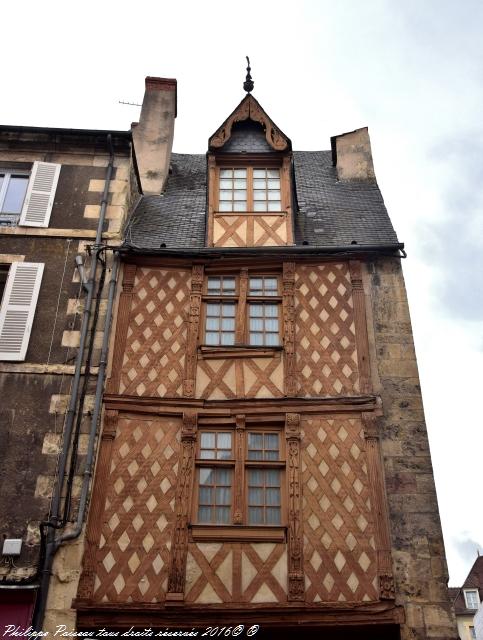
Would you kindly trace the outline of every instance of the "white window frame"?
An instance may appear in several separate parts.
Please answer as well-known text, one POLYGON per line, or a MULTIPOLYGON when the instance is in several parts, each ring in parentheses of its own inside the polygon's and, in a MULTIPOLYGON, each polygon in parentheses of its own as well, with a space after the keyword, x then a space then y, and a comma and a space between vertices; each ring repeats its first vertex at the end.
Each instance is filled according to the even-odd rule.
POLYGON ((12 176, 25 176, 30 177, 31 173, 29 170, 22 169, 18 170, 11 167, 0 168, 0 174, 3 175, 3 181, 0 190, 0 226, 5 222, 9 222, 11 226, 17 226, 20 218, 28 189, 28 183, 20 212, 16 213, 6 212, 2 212, 2 208, 4 203, 8 188, 9 183, 12 176))
POLYGON ((465 601, 466 608, 472 610, 476 611, 478 609, 480 602, 478 589, 463 589, 465 601), (468 597, 470 594, 476 596, 476 606, 469 606, 469 602, 468 597))

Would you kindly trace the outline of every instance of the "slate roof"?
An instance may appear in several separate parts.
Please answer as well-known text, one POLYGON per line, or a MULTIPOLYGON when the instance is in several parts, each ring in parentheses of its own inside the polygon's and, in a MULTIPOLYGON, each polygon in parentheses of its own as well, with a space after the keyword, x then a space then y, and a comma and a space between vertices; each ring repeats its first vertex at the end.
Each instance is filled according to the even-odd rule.
POLYGON ((456 615, 474 615, 477 611, 473 609, 467 609, 464 594, 464 589, 477 589, 478 591, 480 603, 483 601, 483 556, 478 556, 468 574, 461 588, 449 588, 449 592, 450 598, 453 602, 456 615))
MULTIPOLYGON (((351 245, 355 242, 359 245, 386 245, 398 242, 376 181, 338 181, 335 167, 333 167, 331 151, 294 151, 295 182, 299 211, 295 211, 295 240, 297 245, 307 244, 313 247, 351 245)), ((171 169, 165 193, 159 196, 143 196, 126 227, 125 244, 144 249, 159 249, 163 243, 168 248, 179 248, 192 249, 205 247, 206 196, 206 155, 171 154, 171 169)))

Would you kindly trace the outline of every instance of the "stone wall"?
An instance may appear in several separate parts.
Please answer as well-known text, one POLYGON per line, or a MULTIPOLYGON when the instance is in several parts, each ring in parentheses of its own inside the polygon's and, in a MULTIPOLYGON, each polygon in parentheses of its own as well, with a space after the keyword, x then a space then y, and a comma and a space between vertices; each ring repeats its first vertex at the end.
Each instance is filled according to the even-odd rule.
POLYGON ((377 362, 377 368, 372 371, 377 393, 381 394, 384 414, 379 422, 391 527, 393 564, 396 583, 397 603, 406 606, 406 623, 402 628, 402 640, 435 638, 448 640, 456 637, 454 614, 448 598, 447 587, 448 575, 425 421, 408 305, 400 260, 392 257, 378 260, 368 265, 366 292, 372 298, 373 332, 369 330, 373 362, 377 362))

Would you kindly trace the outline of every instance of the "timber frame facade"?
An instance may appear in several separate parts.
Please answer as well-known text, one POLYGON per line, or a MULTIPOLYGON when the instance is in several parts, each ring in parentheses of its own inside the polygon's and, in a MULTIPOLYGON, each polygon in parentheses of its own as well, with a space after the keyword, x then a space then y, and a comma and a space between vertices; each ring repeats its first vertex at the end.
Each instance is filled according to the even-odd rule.
MULTIPOLYGON (((144 627, 185 629, 259 624, 264 637, 275 637, 278 631, 304 628, 307 638, 325 631, 335 638, 454 638, 454 623, 445 588, 447 576, 400 260, 403 246, 397 241, 374 178, 369 139, 365 128, 333 139, 332 152, 293 152, 291 143, 249 93, 209 140, 207 156, 173 155, 163 194, 145 196, 132 212, 119 253, 122 265, 110 357, 110 372, 104 396, 104 415, 78 589, 73 603, 79 629, 144 627), (426 586, 419 584, 422 566, 427 567, 426 586)), ((169 98, 170 82, 148 83, 143 109, 169 98)), ((138 156, 143 181, 143 158, 138 156)))

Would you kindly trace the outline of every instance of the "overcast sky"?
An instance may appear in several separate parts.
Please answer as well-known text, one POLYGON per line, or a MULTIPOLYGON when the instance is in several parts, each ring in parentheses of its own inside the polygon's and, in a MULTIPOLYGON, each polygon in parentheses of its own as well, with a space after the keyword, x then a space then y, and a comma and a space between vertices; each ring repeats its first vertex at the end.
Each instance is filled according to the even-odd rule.
POLYGON ((475 558, 478 546, 483 554, 483 514, 482 503, 483 429, 478 400, 482 397, 483 357, 483 216, 483 135, 482 131, 483 77, 483 3, 479 0, 355 0, 207 2, 120 1, 46 2, 6 3, 1 9, 3 63, 0 108, 0 124, 127 130, 138 119, 139 107, 119 105, 118 101, 142 102, 145 75, 178 78, 178 109, 174 151, 205 152, 208 137, 241 100, 247 53, 251 58, 256 97, 298 150, 328 149, 330 136, 368 125, 371 137, 377 178, 399 238, 406 243, 408 258, 404 263, 450 573, 450 585, 460 585, 475 558))

